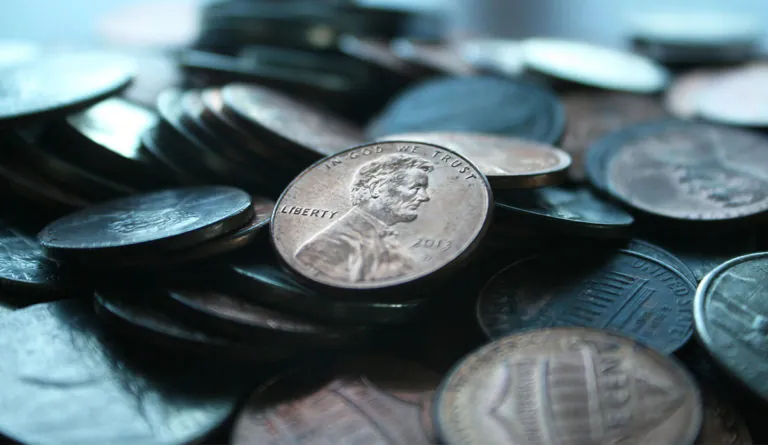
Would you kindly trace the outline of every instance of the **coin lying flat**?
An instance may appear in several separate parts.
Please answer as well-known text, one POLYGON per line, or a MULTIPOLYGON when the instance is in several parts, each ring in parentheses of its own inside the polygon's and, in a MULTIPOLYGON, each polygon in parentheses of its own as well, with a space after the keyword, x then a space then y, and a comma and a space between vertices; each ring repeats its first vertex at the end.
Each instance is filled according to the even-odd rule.
POLYGON ((235 408, 239 391, 229 378, 214 378, 190 362, 164 363, 165 369, 120 354, 120 349, 103 330, 89 303, 71 300, 42 304, 15 311, 0 318, 0 327, 3 358, 0 362, 0 382, 7 404, 0 408, 0 433, 23 443, 52 444, 185 444, 201 440, 227 419, 235 408))
POLYGON ((520 188, 529 188, 557 184, 563 181, 567 170, 571 163, 571 159, 565 152, 548 145, 526 140, 474 133, 404 133, 384 137, 379 139, 383 141, 406 141, 421 142, 445 147, 470 159, 488 179, 493 189, 520 188))
POLYGON ((729 125, 752 127, 768 127, 768 112, 765 108, 765 104, 768 99, 766 88, 768 84, 768 63, 750 65, 721 74, 711 81, 706 90, 702 92, 698 102, 698 113, 701 117, 711 121, 729 125))
POLYGON ((233 445, 253 445, 267 443, 305 445, 338 444, 382 445, 393 444, 426 445, 435 443, 429 411, 432 394, 439 381, 438 376, 416 364, 389 357, 355 357, 336 364, 319 379, 317 369, 282 376, 256 391, 248 401, 235 422, 232 440, 233 445))
POLYGON ((597 252, 585 255, 581 252, 566 251, 538 255, 512 264, 493 277, 480 294, 477 309, 481 326, 489 337, 494 339, 525 330, 562 326, 573 326, 608 330, 633 339, 667 355, 680 348, 692 335, 692 306, 696 286, 669 266, 639 253, 629 251, 597 252))
POLYGON ((768 344, 766 334, 768 330, 768 308, 764 295, 764 284, 768 277, 768 253, 758 253, 739 257, 725 263, 706 276, 699 286, 695 300, 694 313, 696 329, 699 339, 714 358, 731 374, 741 381, 753 392, 764 399, 768 399, 768 379, 764 378, 768 370, 768 364, 765 358, 768 354, 768 344))
POLYGON ((174 189, 123 198, 88 208, 59 219, 45 227, 38 235, 43 248, 54 257, 98 256, 119 253, 130 254, 183 248, 217 237, 241 226, 253 217, 250 195, 238 189, 227 187, 195 187, 197 188, 174 189))
POLYGON ((487 180, 467 159, 442 147, 421 143, 382 142, 354 148, 329 157, 307 169, 290 184, 277 202, 271 225, 272 241, 281 260, 302 279, 312 284, 336 290, 377 290, 410 284, 429 278, 438 279, 435 275, 461 263, 474 249, 486 231, 492 211, 492 197, 487 180))
POLYGON ((13 228, 0 221, 0 286, 7 292, 11 291, 41 293, 49 293, 59 291, 62 284, 58 265, 46 257, 42 249, 35 239, 30 238, 13 228))
POLYGON ((0 79, 0 121, 15 121, 52 113, 67 113, 96 102, 118 92, 128 86, 134 74, 134 69, 132 61, 123 57, 104 53, 89 53, 67 53, 46 56, 6 69, 0 79))
POLYGON ((443 381, 435 398, 435 419, 439 436, 449 445, 492 444, 550 444, 571 443, 600 444, 616 442, 631 444, 689 445, 694 442, 702 420, 700 395, 693 380, 677 362, 631 340, 607 332, 578 328, 555 328, 508 336, 482 347, 464 359, 443 381))
POLYGON ((722 221, 754 215, 768 210, 768 138, 740 130, 683 121, 669 120, 630 126, 609 135, 596 143, 596 151, 604 150, 605 178, 610 193, 630 206, 654 215, 681 220, 722 221))

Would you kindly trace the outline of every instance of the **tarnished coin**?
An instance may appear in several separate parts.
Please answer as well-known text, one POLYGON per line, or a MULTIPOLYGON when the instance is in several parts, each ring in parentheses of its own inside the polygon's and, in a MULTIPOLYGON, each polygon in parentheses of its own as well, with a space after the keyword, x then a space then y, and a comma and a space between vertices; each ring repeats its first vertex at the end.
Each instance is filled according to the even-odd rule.
POLYGON ((750 65, 717 76, 700 95, 698 105, 698 112, 700 116, 708 120, 724 124, 751 127, 768 127, 768 110, 765 105, 768 100, 768 64, 763 63, 750 65))
POLYGON ((58 265, 46 257, 36 239, 28 237, 0 221, 0 285, 5 292, 27 292, 44 294, 59 291, 62 283, 58 265))
POLYGON ((330 370, 320 373, 317 368, 302 370, 277 378, 253 394, 236 420, 232 437, 232 445, 286 444, 303 445, 337 444, 364 445, 384 445, 393 444, 426 445, 435 443, 430 413, 432 395, 439 381, 439 376, 421 366, 391 357, 355 357, 334 365, 330 370))
POLYGON ((597 142, 595 150, 603 152, 606 164, 605 177, 610 193, 630 206, 654 215, 681 220, 720 221, 745 217, 761 213, 768 209, 768 139, 742 130, 677 120, 668 120, 630 126, 606 136, 597 142))
MULTIPOLYGON (((135 443, 164 445, 193 443, 202 440, 230 416, 237 402, 239 389, 231 377, 215 377, 191 362, 179 360, 152 363, 124 354, 103 329, 89 302, 70 300, 37 305, 15 311, 0 318, 0 356, 0 386, 8 403, 0 407, 0 434, 23 443, 48 444, 122 444, 135 443)), ((218 369, 219 376, 228 374, 222 369, 218 369)))
POLYGON ((693 380, 677 362, 631 340, 608 332, 579 328, 555 328, 508 336, 484 346, 467 357, 443 380, 435 399, 436 426, 441 439, 448 445, 569 444, 603 444, 610 443, 676 445, 692 445, 698 433, 702 419, 700 394, 693 380))
POLYGON ((638 239, 631 239, 625 244, 624 249, 643 254, 671 267, 689 280, 692 284, 696 285, 700 279, 688 264, 683 261, 672 253, 654 244, 638 239))
POLYGON ((768 370, 768 334, 768 302, 765 298, 765 284, 768 279, 768 253, 763 252, 739 257, 725 263, 706 276, 697 290, 694 308, 696 330, 700 340, 715 359, 733 375, 764 400, 768 400, 768 379, 764 378, 768 370))
POLYGON ((665 104, 667 109, 676 117, 684 119, 691 119, 697 117, 702 96, 722 72, 722 70, 702 69, 698 69, 683 74, 674 80, 671 85, 665 93, 665 104))
POLYGON ((725 262, 733 258, 756 252, 760 250, 757 246, 755 234, 748 230, 741 229, 738 233, 727 233, 719 234, 715 239, 705 233, 703 238, 675 236, 664 238, 657 238, 657 242, 675 254, 693 273, 696 278, 696 282, 700 282, 707 274, 725 262))
POLYGON ((425 81, 408 88, 392 101, 369 127, 368 132, 371 137, 378 138, 393 134, 420 132, 463 132, 482 133, 521 138, 551 144, 557 142, 561 137, 565 123, 563 106, 551 90, 529 83, 488 76, 467 77, 442 77, 425 81))
POLYGON ((667 113, 657 100, 645 96, 622 93, 595 91, 570 92, 562 97, 566 113, 566 126, 562 144, 562 148, 573 157, 573 162, 569 173, 572 179, 578 181, 584 180, 584 155, 589 146, 599 138, 612 131, 618 130, 630 124, 666 117, 667 113))
MULTIPOLYGON (((492 210, 492 195, 487 180, 467 159, 442 147, 421 143, 382 142, 354 148, 329 157, 307 169, 291 183, 277 202, 271 225, 272 241, 280 258, 301 278, 313 284, 335 290, 378 290, 432 279, 463 262, 472 252, 482 238, 489 224, 492 210)), ((388 298, 397 298, 397 294, 389 294, 388 298)))
POLYGON ((383 141, 406 141, 421 142, 445 147, 470 159, 488 179, 493 189, 531 188, 562 183, 571 162, 570 156, 561 150, 548 145, 527 140, 475 133, 437 133, 406 133, 387 136, 379 139, 383 141))
POLYGON ((0 77, 0 121, 15 121, 52 113, 67 113, 96 102, 118 92, 128 86, 134 74, 133 62, 125 57, 104 53, 90 53, 86 52, 48 55, 5 69, 0 77))
POLYGON ((238 189, 220 186, 168 190, 123 198, 81 210, 55 221, 44 228, 38 235, 43 248, 54 257, 76 258, 81 257, 101 257, 110 255, 148 253, 183 248, 217 237, 240 227, 253 217, 250 195, 238 189))
POLYGON ((693 330, 692 307, 695 290, 695 285, 669 266, 639 253, 621 250, 597 252, 585 255, 581 252, 565 251, 541 254, 512 264, 493 277, 480 294, 477 309, 482 328, 491 339, 526 330, 562 326, 573 326, 608 330, 636 340, 665 354, 669 354, 680 348, 690 337, 693 330))
POLYGON ((728 401, 711 390, 704 389, 702 394, 703 402, 703 420, 701 430, 698 437, 694 445, 752 445, 753 443, 751 436, 746 424, 739 414, 736 408, 728 401))

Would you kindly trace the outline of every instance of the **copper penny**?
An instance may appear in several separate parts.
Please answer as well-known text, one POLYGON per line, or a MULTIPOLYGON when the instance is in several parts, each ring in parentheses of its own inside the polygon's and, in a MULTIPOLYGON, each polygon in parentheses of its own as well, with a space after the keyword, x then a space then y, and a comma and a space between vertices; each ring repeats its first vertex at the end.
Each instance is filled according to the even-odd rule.
POLYGON ((436 426, 441 439, 449 445, 500 444, 630 444, 691 445, 699 432, 702 415, 700 395, 691 376, 675 361, 624 337, 601 331, 581 328, 553 328, 509 336, 484 346, 467 357, 443 380, 435 401, 436 426))
POLYGON ((291 183, 277 202, 271 225, 272 241, 280 257, 298 277, 318 286, 324 286, 336 291, 349 290, 381 290, 425 280, 462 262, 476 247, 489 225, 493 200, 487 179, 472 163, 462 156, 444 148, 424 143, 382 142, 353 148, 327 158, 304 171, 291 183))
POLYGON ((286 444, 299 445, 386 445, 393 444, 426 445, 435 443, 430 413, 431 399, 439 380, 437 375, 415 364, 388 357, 357 357, 338 364, 329 373, 331 377, 319 380, 317 369, 278 378, 259 390, 250 398, 235 424, 231 444, 236 445, 286 444))
POLYGON ((698 109, 701 96, 712 84, 717 77, 721 74, 721 71, 708 69, 699 69, 684 74, 680 77, 676 78, 666 93, 664 99, 666 107, 670 113, 679 118, 686 119, 691 119, 695 117, 699 114, 698 109))
POLYGON ((624 93, 590 91, 588 92, 576 92, 565 95, 562 99, 566 112, 566 128, 562 144, 562 148, 573 157, 573 164, 570 170, 570 175, 573 180, 584 181, 584 155, 591 144, 598 139, 608 133, 634 123, 665 117, 667 113, 659 102, 649 97, 624 93))
POLYGON ((699 113, 703 118, 724 124, 753 127, 764 127, 768 126, 768 82, 768 64, 753 64, 740 69, 730 71, 715 78, 702 93, 699 99, 698 106, 699 113))
POLYGON ((684 121, 670 120, 630 126, 599 142, 610 147, 606 176, 610 193, 631 206, 651 214, 674 219, 711 221, 741 218, 761 213, 768 209, 768 140, 756 134, 737 129, 684 121))
POLYGON ((406 133, 387 136, 380 139, 388 141, 409 141, 429 143, 448 148, 469 158, 487 178, 494 189, 530 188, 556 184, 563 182, 571 162, 570 155, 547 144, 514 138, 473 133, 426 133, 406 133))

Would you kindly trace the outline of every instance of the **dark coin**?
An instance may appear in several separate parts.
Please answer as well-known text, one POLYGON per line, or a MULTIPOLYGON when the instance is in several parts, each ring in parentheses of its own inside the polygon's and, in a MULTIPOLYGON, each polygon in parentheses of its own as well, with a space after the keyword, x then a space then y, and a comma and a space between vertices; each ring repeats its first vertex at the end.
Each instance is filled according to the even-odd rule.
POLYGON ((692 333, 692 303, 696 287, 672 267, 637 252, 621 251, 585 254, 581 252, 567 251, 542 254, 512 264, 493 277, 480 294, 477 309, 482 328, 493 339, 524 330, 562 326, 573 326, 608 330, 634 339, 666 354, 674 352, 687 342, 692 333))
POLYGON ((425 313, 426 299, 416 299, 402 303, 338 301, 315 292, 303 286, 288 274, 277 267, 257 261, 239 261, 232 266, 232 276, 225 281, 231 285, 232 292, 274 308, 314 318, 338 323, 367 325, 374 324, 398 324, 410 321, 425 313))
POLYGON ((500 218, 506 217, 520 221, 546 225, 551 229, 578 235, 588 234, 594 236, 625 236, 635 220, 632 216, 620 208, 596 196, 586 188, 547 187, 542 189, 530 190, 497 192, 495 197, 497 214, 500 218))
POLYGON ((54 257, 98 256, 157 252, 186 247, 215 238, 240 227, 253 217, 250 195, 243 191, 229 187, 196 187, 198 188, 172 189, 148 194, 131 196, 91 207, 64 217, 48 225, 39 233, 38 237, 45 250, 54 257))
POLYGON ((0 79, 0 121, 18 120, 36 117, 42 114, 59 113, 68 113, 103 99, 127 87, 133 76, 134 70, 132 61, 123 57, 104 53, 65 53, 45 56, 4 70, 0 79))
POLYGON ((389 41, 385 40, 367 38, 363 38, 356 36, 346 35, 339 38, 339 49, 346 54, 377 66, 388 72, 412 81, 419 79, 428 75, 427 71, 405 61, 396 55, 393 51, 389 41))
POLYGON ((0 287, 5 292, 17 292, 50 294, 62 290, 62 279, 58 265, 45 256, 42 249, 35 239, 29 237, 0 221, 0 287))
POLYGON ((400 444, 423 445, 435 443, 430 415, 431 397, 440 379, 437 375, 415 364, 388 357, 358 357, 335 365, 320 378, 316 369, 293 375, 289 374, 277 379, 254 393, 235 422, 231 443, 237 445, 276 444, 289 443, 297 445, 343 444, 368 445, 400 444))
POLYGON ((188 185, 198 185, 205 183, 200 177, 198 173, 194 173, 186 170, 172 161, 163 151, 161 147, 160 135, 160 129, 158 125, 149 129, 142 134, 140 151, 142 156, 146 158, 167 177, 171 180, 179 184, 188 185))
POLYGON ((702 427, 698 437, 695 442, 695 445, 719 445, 723 444, 734 445, 752 445, 753 443, 750 433, 745 423, 734 406, 727 400, 723 397, 718 395, 713 391, 705 389, 703 391, 703 418, 702 427))
POLYGON ((69 300, 32 306, 0 317, 1 340, 0 385, 9 404, 0 408, 0 431, 3 435, 25 443, 46 444, 126 444, 131 443, 154 444, 185 444, 199 441, 224 422, 234 410, 239 390, 226 380, 214 379, 198 371, 196 366, 186 362, 168 363, 168 369, 157 369, 120 355, 87 302, 69 300))
POLYGON ((766 359, 768 352, 767 332, 768 328, 768 305, 764 297, 764 284, 768 278, 768 253, 757 253, 740 257, 724 263, 704 278, 697 291, 694 310, 696 329, 699 338, 709 352, 720 364, 761 398, 768 399, 768 363, 766 359))
POLYGON ((439 78, 426 81, 409 88, 393 100, 381 113, 368 131, 371 137, 378 138, 391 134, 417 132, 466 132, 496 134, 553 144, 560 139, 565 125, 565 115, 562 105, 552 92, 536 85, 487 76, 474 76, 461 78, 439 78))
POLYGON ((612 131, 618 130, 627 125, 648 120, 658 119, 667 116, 666 111, 658 100, 645 96, 611 92, 604 92, 596 90, 569 93, 562 97, 567 119, 562 145, 563 149, 573 157, 573 164, 569 172, 572 179, 579 181, 584 180, 584 156, 589 146, 599 138, 612 131))
POLYGON ((694 271, 684 262, 679 258, 670 252, 660 247, 645 241, 637 239, 631 239, 626 244, 624 248, 631 251, 640 253, 644 255, 652 258, 671 267, 678 272, 695 285, 701 280, 694 271))
POLYGON ((668 120, 630 126, 605 137, 598 141, 594 147, 604 169, 595 173, 605 179, 597 179, 597 187, 606 187, 611 194, 633 207, 650 214, 679 220, 696 221, 722 221, 745 217, 761 213, 768 209, 768 141, 761 136, 740 130, 678 120, 668 120))
POLYGON ((698 433, 702 419, 701 398, 693 380, 677 362, 631 340, 608 332, 579 328, 556 328, 535 331, 504 337, 477 350, 464 359, 444 379, 435 397, 435 421, 438 432, 444 443, 451 445, 547 443, 582 444, 632 443, 675 445, 692 445, 698 433))

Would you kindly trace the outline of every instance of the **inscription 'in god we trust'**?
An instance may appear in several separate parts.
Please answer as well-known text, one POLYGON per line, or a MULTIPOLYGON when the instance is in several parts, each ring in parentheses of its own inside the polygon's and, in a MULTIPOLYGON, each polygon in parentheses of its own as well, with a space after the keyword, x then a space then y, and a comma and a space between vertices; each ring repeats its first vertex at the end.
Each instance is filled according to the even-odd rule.
POLYGON ((283 205, 279 210, 280 213, 302 216, 314 217, 323 219, 324 218, 332 219, 340 212, 329 210, 323 209, 319 209, 307 208, 295 206, 287 206, 283 205))

